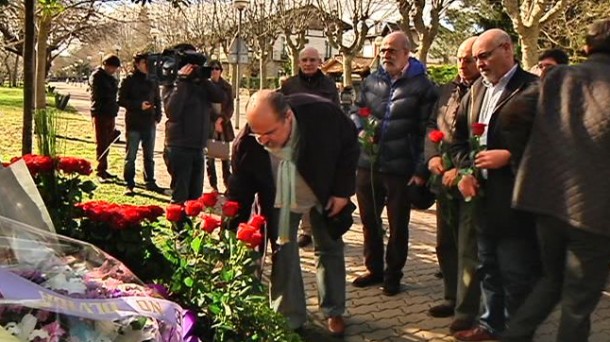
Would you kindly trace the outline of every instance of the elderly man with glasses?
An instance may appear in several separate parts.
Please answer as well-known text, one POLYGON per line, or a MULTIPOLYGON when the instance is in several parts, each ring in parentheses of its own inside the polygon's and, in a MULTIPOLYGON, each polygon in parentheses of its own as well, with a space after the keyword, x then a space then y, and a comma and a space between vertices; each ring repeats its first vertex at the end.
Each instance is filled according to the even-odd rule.
MULTIPOLYGON (((480 265, 479 269, 482 285, 484 312, 475 328, 459 332, 454 335, 457 341, 490 341, 497 340, 517 310, 523 303, 540 275, 540 259, 537 243, 534 218, 531 214, 511 208, 511 199, 520 157, 527 142, 529 130, 526 126, 516 132, 508 130, 508 124, 525 108, 514 105, 523 93, 536 85, 538 78, 522 69, 515 61, 513 46, 509 34, 499 29, 491 29, 480 35, 473 44, 472 53, 482 77, 474 83, 462 102, 457 114, 455 134, 451 152, 457 160, 462 160, 460 168, 474 166, 481 171, 481 176, 464 175, 457 185, 464 198, 473 198, 475 225, 477 229, 477 245, 480 265), (486 146, 485 151, 479 152, 470 160, 473 150, 469 143, 474 122, 485 126, 480 145, 486 146)), ((534 107, 536 102, 530 102, 534 107)))
POLYGON ((273 248, 270 294, 272 307, 285 316, 291 328, 299 330, 307 320, 306 304, 297 243, 297 228, 303 214, 310 214, 313 237, 315 241, 316 270, 319 304, 327 321, 329 332, 335 336, 343 335, 345 328, 343 317, 346 298, 346 275, 342 234, 351 224, 351 215, 355 207, 348 199, 355 193, 355 177, 359 148, 355 127, 336 104, 318 96, 307 94, 297 94, 289 96, 270 90, 263 90, 254 94, 247 104, 246 113, 248 124, 236 139, 232 158, 233 172, 228 197, 240 203, 240 211, 237 221, 249 215, 255 192, 262 210, 268 220, 269 233, 273 248), (337 228, 337 220, 344 223, 337 228))

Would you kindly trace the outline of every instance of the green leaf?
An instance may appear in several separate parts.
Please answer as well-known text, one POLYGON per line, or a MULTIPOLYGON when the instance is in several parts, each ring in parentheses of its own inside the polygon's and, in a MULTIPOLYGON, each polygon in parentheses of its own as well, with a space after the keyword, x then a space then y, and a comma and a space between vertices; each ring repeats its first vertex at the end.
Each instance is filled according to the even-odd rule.
POLYGON ((80 185, 81 190, 84 192, 89 193, 94 191, 97 187, 97 186, 93 181, 89 180, 87 180, 80 185))
POLYGON ((194 280, 190 277, 186 277, 183 281, 186 286, 190 288, 192 288, 194 283, 194 280))
POLYGON ((201 245, 201 238, 199 237, 197 237, 192 240, 190 245, 192 250, 195 254, 199 254, 200 249, 201 245))

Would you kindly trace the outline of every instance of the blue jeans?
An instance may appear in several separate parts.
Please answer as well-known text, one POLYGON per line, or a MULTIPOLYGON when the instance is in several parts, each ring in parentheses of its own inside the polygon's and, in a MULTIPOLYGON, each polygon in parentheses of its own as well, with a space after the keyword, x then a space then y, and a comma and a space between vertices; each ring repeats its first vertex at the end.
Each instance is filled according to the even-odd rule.
POLYGON ((188 200, 196 199, 200 197, 203 190, 204 168, 204 153, 202 149, 177 147, 168 147, 166 146, 163 153, 164 160, 171 178, 172 203, 183 203, 188 200))
POLYGON ((501 237, 483 234, 479 234, 478 239, 479 268, 485 311, 480 320, 480 325, 496 336, 505 330, 506 324, 524 302, 540 276, 541 266, 540 256, 536 237, 501 237))
POLYGON ((154 169, 154 150, 156 131, 156 127, 152 126, 148 131, 127 131, 126 136, 127 141, 126 146, 126 152, 123 175, 128 187, 132 188, 135 187, 135 173, 136 171, 135 162, 140 143, 141 142, 143 151, 144 173, 144 180, 147 185, 151 185, 155 184, 154 169))

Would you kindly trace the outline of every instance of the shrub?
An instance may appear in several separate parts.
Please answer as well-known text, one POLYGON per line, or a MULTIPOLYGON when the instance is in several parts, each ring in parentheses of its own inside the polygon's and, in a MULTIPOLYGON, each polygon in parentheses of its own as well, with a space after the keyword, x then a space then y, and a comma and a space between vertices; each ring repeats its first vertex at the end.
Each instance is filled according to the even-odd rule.
POLYGON ((438 66, 428 66, 428 72, 430 79, 434 82, 439 85, 448 83, 452 81, 457 77, 458 71, 456 65, 440 65, 438 66))

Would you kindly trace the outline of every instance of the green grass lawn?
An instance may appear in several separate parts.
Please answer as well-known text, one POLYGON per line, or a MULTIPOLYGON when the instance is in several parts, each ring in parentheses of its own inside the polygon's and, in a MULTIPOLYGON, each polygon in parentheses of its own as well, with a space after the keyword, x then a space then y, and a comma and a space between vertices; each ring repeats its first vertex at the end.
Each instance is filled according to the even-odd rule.
MULTIPOLYGON (((95 146, 94 131, 90 120, 71 109, 67 111, 59 111, 59 121, 57 149, 59 155, 80 157, 89 160, 95 168, 95 146)), ((23 106, 23 94, 22 89, 0 87, 0 125, 3 136, 0 140, 0 160, 9 161, 12 157, 21 155, 21 141, 23 106)), ((138 188, 138 196, 132 197, 123 196, 124 185, 120 180, 115 183, 100 184, 95 192, 94 200, 104 200, 116 203, 145 204, 154 204, 165 206, 169 201, 169 197, 146 191, 138 188)), ((123 170, 124 145, 112 145, 108 161, 110 170, 123 170)), ((32 153, 36 153, 36 144, 34 140, 32 153)), ((92 173, 91 178, 97 181, 92 173)), ((52 103, 52 99, 47 103, 52 103)))

